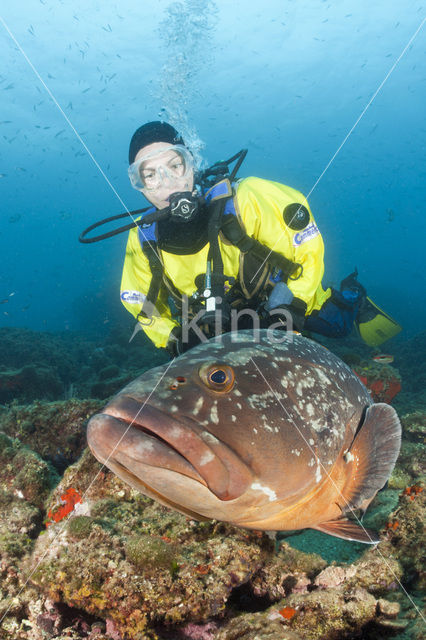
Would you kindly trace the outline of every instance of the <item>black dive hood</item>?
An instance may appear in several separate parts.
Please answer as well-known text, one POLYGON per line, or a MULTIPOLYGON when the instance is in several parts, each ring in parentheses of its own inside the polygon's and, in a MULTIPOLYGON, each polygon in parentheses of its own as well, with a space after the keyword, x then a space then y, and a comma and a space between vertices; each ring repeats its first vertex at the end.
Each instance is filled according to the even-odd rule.
MULTIPOLYGON (((152 206, 123 213, 103 219, 89 226, 80 235, 78 240, 82 243, 94 243, 114 236, 127 231, 135 227, 146 228, 155 222, 169 221, 179 223, 194 222, 205 205, 204 197, 196 189, 192 192, 178 192, 171 195, 169 199, 170 204, 166 208, 149 213, 140 220, 134 220, 133 216, 138 215, 150 210, 152 206), (97 236, 87 237, 90 232, 99 227, 111 222, 127 217, 131 217, 133 221, 126 225, 97 236)), ((195 176, 195 183, 201 187, 200 192, 204 192, 218 182, 226 178, 233 182, 240 167, 247 153, 247 149, 243 149, 226 161, 217 162, 200 174, 195 176), (237 160, 231 174, 229 172, 229 164, 237 160)))

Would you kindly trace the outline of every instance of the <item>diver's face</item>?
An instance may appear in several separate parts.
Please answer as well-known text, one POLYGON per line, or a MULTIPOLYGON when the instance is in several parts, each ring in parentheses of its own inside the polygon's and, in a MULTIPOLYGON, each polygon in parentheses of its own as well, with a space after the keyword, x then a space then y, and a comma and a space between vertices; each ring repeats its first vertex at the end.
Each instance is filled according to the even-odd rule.
POLYGON ((142 159, 139 171, 144 186, 143 191, 146 198, 158 209, 163 209, 169 205, 169 198, 173 193, 193 190, 194 182, 194 172, 192 164, 185 159, 174 146, 168 143, 157 142, 148 145, 139 151, 135 158, 135 163, 142 159))

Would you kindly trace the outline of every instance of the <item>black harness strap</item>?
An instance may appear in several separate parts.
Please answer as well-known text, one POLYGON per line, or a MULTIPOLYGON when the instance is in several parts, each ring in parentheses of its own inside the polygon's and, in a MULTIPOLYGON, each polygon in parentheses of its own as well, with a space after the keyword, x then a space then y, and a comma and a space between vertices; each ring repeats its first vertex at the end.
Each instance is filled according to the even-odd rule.
POLYGON ((208 225, 208 237, 210 246, 209 250, 208 259, 212 264, 211 279, 211 296, 223 296, 224 276, 224 270, 222 257, 219 244, 219 233, 221 226, 222 218, 226 202, 226 200, 218 200, 211 205, 212 209, 208 225))
MULTIPOLYGON (((240 250, 241 258, 239 278, 242 290, 246 298, 252 298, 265 284, 272 270, 278 270, 282 272, 281 279, 285 282, 300 278, 303 272, 303 267, 264 245, 247 234, 235 216, 231 214, 223 215, 227 201, 232 195, 232 190, 228 181, 229 191, 211 201, 208 205, 209 212, 208 221, 208 241, 210 246, 208 256, 208 261, 211 265, 211 296, 218 297, 223 297, 225 280, 222 257, 219 242, 219 236, 220 230, 226 239, 240 250)), ((137 320, 151 320, 164 278, 164 267, 158 255, 158 244, 151 242, 143 242, 142 249, 147 257, 152 275, 148 292, 137 320)), ((172 294, 180 294, 173 284, 166 281, 166 286, 172 294)))
POLYGON ((148 260, 150 269, 152 276, 148 292, 143 304, 142 308, 137 317, 138 320, 150 320, 153 316, 163 280, 164 267, 159 258, 157 244, 152 242, 143 242, 142 249, 148 260))
POLYGON ((247 234, 241 226, 237 218, 231 214, 224 216, 221 229, 226 239, 234 245, 244 254, 249 254, 262 265, 266 262, 272 270, 275 268, 282 270, 282 279, 286 282, 290 279, 298 279, 302 275, 303 269, 302 265, 292 261, 275 251, 270 250, 269 248, 247 234))

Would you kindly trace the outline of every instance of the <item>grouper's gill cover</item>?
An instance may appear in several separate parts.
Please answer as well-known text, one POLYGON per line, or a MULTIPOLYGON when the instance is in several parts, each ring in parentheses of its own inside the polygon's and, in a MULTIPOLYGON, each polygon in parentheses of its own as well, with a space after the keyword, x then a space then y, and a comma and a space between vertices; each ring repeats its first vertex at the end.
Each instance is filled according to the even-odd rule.
POLYGON ((88 442, 95 456, 131 485, 166 505, 198 519, 215 518, 249 528, 287 530, 312 527, 340 537, 367 542, 377 542, 376 535, 347 520, 345 514, 357 508, 365 508, 390 476, 399 452, 401 427, 395 411, 387 405, 373 403, 367 390, 346 364, 324 347, 302 336, 262 330, 256 334, 246 331, 224 335, 200 345, 172 362, 145 373, 128 385, 98 414, 89 421, 88 442))

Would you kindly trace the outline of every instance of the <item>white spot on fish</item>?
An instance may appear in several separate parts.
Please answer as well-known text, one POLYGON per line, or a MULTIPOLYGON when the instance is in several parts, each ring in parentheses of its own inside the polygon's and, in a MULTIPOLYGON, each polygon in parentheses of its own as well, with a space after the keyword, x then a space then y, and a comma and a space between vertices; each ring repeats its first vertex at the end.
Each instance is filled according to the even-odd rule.
POLYGON ((251 489, 263 492, 264 493, 268 496, 270 502, 271 501, 275 501, 277 497, 275 491, 266 486, 262 486, 260 483, 256 482, 251 485, 251 489))
POLYGON ((323 430, 324 429, 324 425, 322 420, 320 419, 318 420, 313 420, 310 424, 310 426, 314 431, 319 432, 323 430))
POLYGON ((137 449, 139 453, 143 453, 152 451, 154 448, 154 443, 150 441, 142 441, 137 444, 137 449))
POLYGON ((203 405, 204 401, 203 397, 201 396, 200 396, 195 405, 193 410, 193 414, 194 416, 198 415, 199 412, 203 405))
POLYGON ((233 422, 237 422, 235 421, 237 420, 235 415, 231 415, 231 419, 233 422))
MULTIPOLYGON (((323 385, 329 385, 331 384, 329 379, 325 373, 320 368, 316 368, 315 371, 320 383, 323 385)), ((329 372, 332 373, 332 371, 329 372)))
POLYGON ((170 411, 173 413, 175 413, 179 410, 177 405, 173 405, 170 407, 170 411))
POLYGON ((308 415, 310 416, 314 415, 314 408, 312 404, 310 403, 309 402, 306 406, 306 410, 308 415))
POLYGON ((354 460, 355 459, 353 455, 350 451, 346 451, 343 456, 346 463, 348 463, 354 460))
POLYGON ((242 394, 238 389, 234 389, 234 395, 239 396, 239 397, 243 395, 242 394))
POLYGON ((219 440, 213 435, 209 432, 208 431, 204 431, 200 433, 201 437, 206 443, 211 444, 219 444, 219 440))
POLYGON ((316 483, 319 483, 322 478, 320 466, 320 461, 318 457, 317 459, 317 466, 315 474, 315 479, 316 483))
POLYGON ((219 418, 218 413, 217 406, 216 404, 212 406, 210 414, 211 421, 216 424, 220 423, 219 422, 219 418))
POLYGON ((315 443, 313 439, 311 439, 313 438, 309 439, 309 444, 313 446, 315 443))
POLYGON ((214 456, 212 452, 206 452, 202 457, 200 461, 200 466, 207 464, 213 460, 215 456, 214 456))
POLYGON ((291 453, 297 455, 295 456, 300 456, 300 453, 302 453, 298 450, 297 449, 293 449, 292 451, 291 449, 291 453))

